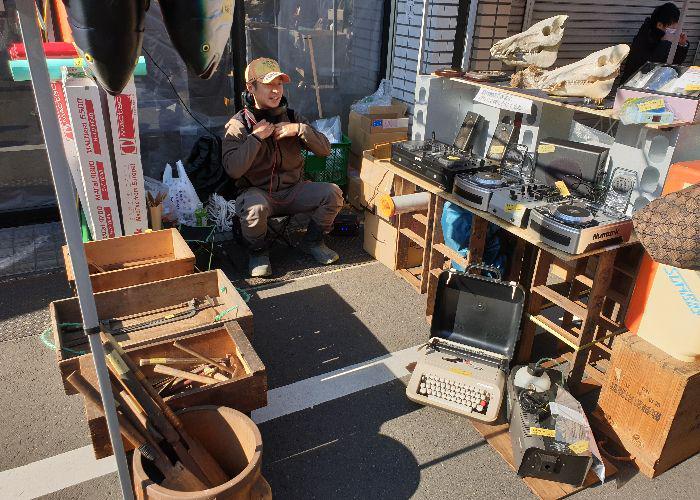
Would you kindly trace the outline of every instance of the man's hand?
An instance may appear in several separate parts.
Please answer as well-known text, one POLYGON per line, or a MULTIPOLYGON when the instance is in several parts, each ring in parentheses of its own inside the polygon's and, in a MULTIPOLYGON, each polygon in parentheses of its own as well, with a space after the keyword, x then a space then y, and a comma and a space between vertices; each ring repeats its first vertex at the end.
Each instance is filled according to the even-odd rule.
POLYGON ((686 46, 688 43, 688 38, 686 33, 682 32, 680 35, 679 40, 679 45, 682 46, 686 46))
POLYGON ((258 139, 262 140, 266 139, 272 135, 275 131, 275 125, 270 123, 265 120, 262 120, 256 124, 253 129, 252 132, 258 139))
POLYGON ((298 123, 280 122, 274 125, 274 135, 276 139, 280 139, 290 137, 294 137, 298 135, 300 129, 300 125, 298 123))

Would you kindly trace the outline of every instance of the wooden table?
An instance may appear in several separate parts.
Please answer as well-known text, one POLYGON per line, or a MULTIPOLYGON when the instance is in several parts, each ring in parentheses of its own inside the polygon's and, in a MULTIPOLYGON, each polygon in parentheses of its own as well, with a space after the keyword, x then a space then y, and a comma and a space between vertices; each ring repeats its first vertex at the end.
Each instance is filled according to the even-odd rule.
MULTIPOLYGON (((611 352, 611 338, 626 330, 622 322, 634 283, 637 268, 623 269, 617 260, 618 251, 639 246, 635 234, 628 242, 573 255, 554 248, 540 241, 538 234, 532 229, 515 226, 487 212, 468 206, 452 193, 446 192, 390 161, 390 146, 382 145, 364 154, 379 166, 392 172, 400 181, 401 190, 395 194, 406 193, 405 184, 409 183, 432 194, 426 234, 421 239, 425 249, 422 268, 398 271, 420 292, 427 292, 426 319, 431 320, 439 274, 447 267, 446 258, 465 267, 482 261, 488 224, 495 224, 515 237, 517 242, 512 260, 514 264, 505 280, 518 282, 528 291, 522 323, 522 330, 515 362, 522 364, 530 362, 537 328, 541 328, 555 337, 573 351, 562 354, 556 362, 570 362, 569 386, 578 394, 588 391, 600 385, 604 375, 591 366, 591 350, 595 348, 608 356, 611 352), (445 245, 440 221, 446 200, 474 214, 468 254, 466 259, 445 245), (554 305, 564 310, 563 320, 559 323, 548 318, 543 312, 554 305), (627 287, 622 290, 611 290, 611 284, 615 280, 628 279, 627 287), (552 271, 563 279, 564 287, 548 284, 552 271), (592 258, 596 265, 594 270, 588 265, 592 258)), ((403 214, 403 220, 409 218, 412 214, 403 214)), ((402 227, 407 234, 411 232, 402 227)))

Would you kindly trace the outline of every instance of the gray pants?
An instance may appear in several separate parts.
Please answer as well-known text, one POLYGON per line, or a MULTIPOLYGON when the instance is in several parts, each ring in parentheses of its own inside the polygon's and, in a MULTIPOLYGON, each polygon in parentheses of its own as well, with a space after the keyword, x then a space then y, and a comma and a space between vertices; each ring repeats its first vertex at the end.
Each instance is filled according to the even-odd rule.
POLYGON ((242 235, 252 248, 260 248, 264 246, 267 232, 267 221, 269 217, 309 213, 313 221, 325 232, 330 231, 336 216, 343 206, 343 197, 341 189, 336 184, 303 181, 290 188, 270 193, 258 188, 248 188, 236 198, 236 211, 240 219, 242 235))

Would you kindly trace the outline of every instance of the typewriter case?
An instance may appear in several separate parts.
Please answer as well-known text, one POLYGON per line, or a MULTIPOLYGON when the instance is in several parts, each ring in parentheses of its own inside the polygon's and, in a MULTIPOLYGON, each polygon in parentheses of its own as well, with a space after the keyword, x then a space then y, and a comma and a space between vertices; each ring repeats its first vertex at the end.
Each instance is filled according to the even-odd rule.
POLYGON ((509 362, 513 357, 516 345, 520 335, 520 326, 526 293, 518 283, 501 281, 498 269, 482 265, 472 265, 463 272, 448 270, 441 273, 439 277, 433 314, 431 322, 430 337, 447 340, 490 353, 502 359, 502 369, 507 370, 509 362), (468 273, 476 269, 494 274, 496 278, 468 273))

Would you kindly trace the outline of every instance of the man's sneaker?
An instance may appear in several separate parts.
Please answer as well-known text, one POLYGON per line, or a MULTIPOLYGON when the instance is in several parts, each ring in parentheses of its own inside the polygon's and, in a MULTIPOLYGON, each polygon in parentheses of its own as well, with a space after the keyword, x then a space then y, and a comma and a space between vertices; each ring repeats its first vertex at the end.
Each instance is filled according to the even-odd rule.
POLYGON ((309 241, 301 241, 300 247, 304 252, 312 256, 315 260, 321 264, 326 265, 334 263, 339 259, 339 255, 334 251, 326 246, 322 240, 313 242, 309 241))
POLYGON ((249 272, 251 277, 264 277, 271 276, 272 273, 268 251, 260 251, 258 252, 250 252, 249 257, 249 272))

